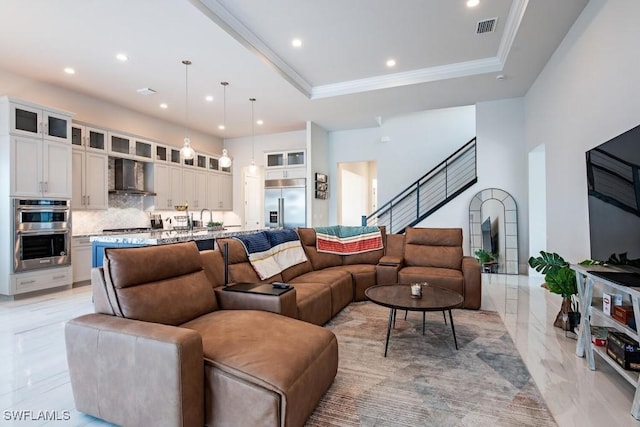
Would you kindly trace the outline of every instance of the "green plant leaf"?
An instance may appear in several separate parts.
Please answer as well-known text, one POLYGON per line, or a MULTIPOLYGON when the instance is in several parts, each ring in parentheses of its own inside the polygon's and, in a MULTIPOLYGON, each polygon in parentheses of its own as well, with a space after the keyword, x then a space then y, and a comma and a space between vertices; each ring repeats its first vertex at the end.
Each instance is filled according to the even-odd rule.
POLYGON ((537 271, 546 274, 562 268, 570 266, 559 254, 540 251, 540 257, 530 257, 528 261, 529 265, 537 271))
POLYGON ((562 295, 564 297, 569 297, 577 293, 577 287, 575 273, 573 270, 568 267, 563 267, 551 271, 545 275, 545 280, 550 291, 554 293, 562 295))

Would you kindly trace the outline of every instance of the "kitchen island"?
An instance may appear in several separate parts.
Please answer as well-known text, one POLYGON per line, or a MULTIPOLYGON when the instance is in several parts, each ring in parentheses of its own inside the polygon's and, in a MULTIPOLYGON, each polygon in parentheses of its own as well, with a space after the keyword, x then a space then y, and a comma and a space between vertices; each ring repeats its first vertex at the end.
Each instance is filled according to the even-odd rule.
POLYGON ((89 237, 92 244, 92 267, 98 267, 102 266, 105 248, 139 247, 143 246, 169 244, 180 242, 195 241, 200 250, 215 249, 215 239, 248 234, 267 229, 268 228, 245 230, 240 228, 232 230, 227 229, 217 230, 198 229, 190 231, 188 230, 163 230, 144 232, 121 234, 112 234, 96 235, 89 237))

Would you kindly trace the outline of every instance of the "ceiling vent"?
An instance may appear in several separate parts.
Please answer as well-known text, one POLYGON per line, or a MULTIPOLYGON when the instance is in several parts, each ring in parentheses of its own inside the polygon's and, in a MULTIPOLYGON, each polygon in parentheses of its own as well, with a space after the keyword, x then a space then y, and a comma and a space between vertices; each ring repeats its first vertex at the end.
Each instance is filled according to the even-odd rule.
POLYGON ((137 93, 143 95, 151 95, 156 93, 156 91, 150 88, 142 88, 137 90, 137 93))
POLYGON ((498 18, 496 17, 494 18, 486 19, 478 22, 477 25, 476 30, 476 34, 482 34, 494 32, 495 30, 498 18))

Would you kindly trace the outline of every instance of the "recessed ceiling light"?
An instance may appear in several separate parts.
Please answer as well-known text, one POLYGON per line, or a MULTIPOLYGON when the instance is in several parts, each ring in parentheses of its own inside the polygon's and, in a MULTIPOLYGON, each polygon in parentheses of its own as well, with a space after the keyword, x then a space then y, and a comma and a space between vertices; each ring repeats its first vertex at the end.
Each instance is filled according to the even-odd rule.
POLYGON ((161 103, 160 106, 160 108, 165 109, 169 108, 167 107, 169 106, 165 103, 161 103))
POLYGON ((480 2, 479 0, 468 0, 466 3, 467 7, 471 8, 474 7, 478 6, 480 2))
POLYGON ((294 38, 291 42, 292 46, 298 48, 302 46, 302 40, 298 38, 294 38))
POLYGON ((394 67, 396 65, 396 61, 394 59, 390 59, 386 61, 386 66, 389 67, 394 67))
POLYGON ((219 125, 218 128, 220 130, 224 130, 225 128, 225 126, 223 125, 219 125))
POLYGON ((261 125, 265 124, 264 123, 264 121, 260 119, 256 121, 256 124, 261 125))
POLYGON ((128 56, 126 54, 122 53, 118 53, 116 56, 116 59, 122 62, 126 62, 128 60, 128 56))
POLYGON ((212 102, 214 99, 215 98, 211 95, 207 95, 206 97, 205 95, 205 100, 208 102, 212 102))
POLYGON ((70 67, 66 67, 65 69, 64 67, 64 72, 70 75, 71 75, 75 74, 75 70, 74 69, 70 67))

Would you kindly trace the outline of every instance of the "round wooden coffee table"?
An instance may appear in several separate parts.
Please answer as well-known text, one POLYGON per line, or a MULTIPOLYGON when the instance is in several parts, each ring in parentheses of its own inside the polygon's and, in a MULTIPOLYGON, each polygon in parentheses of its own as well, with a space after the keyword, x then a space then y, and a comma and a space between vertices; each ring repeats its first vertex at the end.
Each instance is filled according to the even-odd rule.
POLYGON ((409 284, 393 284, 391 285, 378 285, 368 288, 365 292, 366 297, 371 301, 379 305, 390 308, 389 323, 388 322, 384 356, 386 357, 392 324, 395 322, 396 310, 418 311, 423 313, 423 335, 424 333, 425 312, 430 311, 442 311, 445 316, 445 310, 449 312, 450 322, 456 350, 458 349, 453 319, 451 309, 459 307, 463 304, 464 299, 461 295, 453 291, 447 289, 430 286, 422 286, 422 298, 412 298, 409 284))

